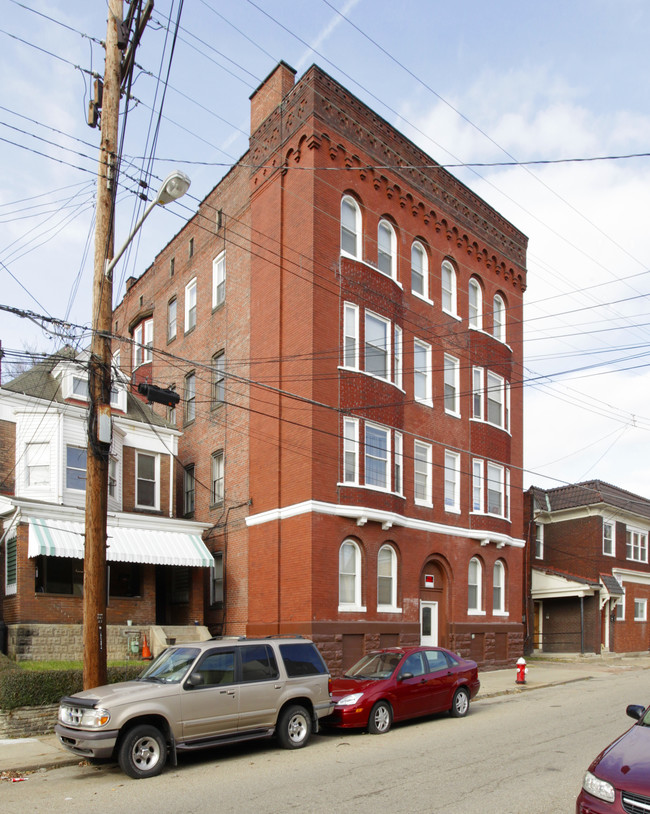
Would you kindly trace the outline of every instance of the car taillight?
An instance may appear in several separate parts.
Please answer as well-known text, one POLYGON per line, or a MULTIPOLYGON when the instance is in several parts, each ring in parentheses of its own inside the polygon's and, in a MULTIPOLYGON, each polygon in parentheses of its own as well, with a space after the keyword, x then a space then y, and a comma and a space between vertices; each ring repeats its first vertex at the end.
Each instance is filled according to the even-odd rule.
POLYGON ((332 681, 331 676, 329 676, 328 681, 328 690, 330 697, 332 694, 332 681))

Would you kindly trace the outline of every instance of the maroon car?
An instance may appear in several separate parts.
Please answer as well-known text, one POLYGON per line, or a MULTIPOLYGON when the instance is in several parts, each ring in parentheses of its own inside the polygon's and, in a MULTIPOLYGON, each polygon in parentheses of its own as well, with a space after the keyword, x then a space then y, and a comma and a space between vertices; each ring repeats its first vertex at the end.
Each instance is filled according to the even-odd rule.
POLYGON ((584 777, 582 789, 576 803, 576 814, 633 814, 650 811, 650 707, 646 709, 639 705, 629 705, 626 710, 627 715, 638 722, 634 725, 598 755, 589 767, 584 777))
POLYGON ((382 734, 388 731, 394 721, 399 721, 448 710, 454 718, 467 715, 470 701, 477 693, 480 686, 477 664, 442 648, 422 647, 384 649, 368 653, 341 678, 332 681, 331 686, 335 709, 322 723, 330 726, 349 728, 366 728, 372 734, 382 734))

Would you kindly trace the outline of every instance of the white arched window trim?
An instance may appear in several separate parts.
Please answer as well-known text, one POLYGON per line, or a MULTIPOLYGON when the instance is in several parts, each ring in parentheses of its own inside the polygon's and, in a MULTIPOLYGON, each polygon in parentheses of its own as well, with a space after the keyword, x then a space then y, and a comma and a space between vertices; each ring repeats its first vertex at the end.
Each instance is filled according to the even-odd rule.
POLYGON ((468 323, 470 329, 483 330, 483 317, 482 290, 480 284, 475 278, 471 278, 468 285, 468 323))
POLYGON ((481 561, 477 557, 473 557, 470 561, 468 567, 468 615, 485 615, 483 608, 482 583, 483 583, 483 569, 481 561))
POLYGON ((386 544, 379 548, 377 564, 377 610, 380 612, 401 612, 401 608, 397 608, 397 556, 393 546, 386 544))
POLYGON ((508 616, 506 609, 506 571, 505 566, 502 560, 497 560, 494 565, 493 576, 493 614, 499 616, 508 616))
POLYGON ((341 201, 341 254, 360 260, 362 259, 362 226, 361 211, 357 202, 352 196, 344 195, 341 201))
POLYGON ((361 550, 356 542, 352 540, 345 540, 341 545, 339 551, 339 601, 338 612, 365 612, 366 608, 361 604, 362 566, 361 550))
POLYGON ((506 341, 506 327, 505 304, 503 297, 499 294, 495 294, 493 301, 493 336, 499 341, 505 343, 506 341))

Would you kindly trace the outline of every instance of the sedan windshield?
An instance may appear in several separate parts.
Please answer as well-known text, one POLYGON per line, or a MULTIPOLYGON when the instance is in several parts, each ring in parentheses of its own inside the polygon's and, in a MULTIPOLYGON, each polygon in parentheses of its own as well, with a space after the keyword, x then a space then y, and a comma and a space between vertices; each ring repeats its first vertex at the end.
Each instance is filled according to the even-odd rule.
POLYGON ((364 679, 374 679, 378 680, 390 677, 402 658, 402 653, 386 652, 384 653, 372 653, 365 656, 359 661, 346 673, 345 677, 349 678, 364 679))
POLYGON ((166 683, 179 683, 185 676, 190 666, 195 660, 199 653, 198 648, 185 647, 167 648, 158 658, 141 673, 137 680, 142 680, 166 683))

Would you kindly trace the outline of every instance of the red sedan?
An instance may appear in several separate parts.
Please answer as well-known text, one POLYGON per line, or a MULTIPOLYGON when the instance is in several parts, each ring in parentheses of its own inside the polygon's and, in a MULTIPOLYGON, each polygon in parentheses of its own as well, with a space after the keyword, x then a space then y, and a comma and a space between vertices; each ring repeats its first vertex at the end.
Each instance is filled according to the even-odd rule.
POLYGON ((474 698, 480 687, 477 664, 442 648, 413 647, 381 649, 366 655, 341 678, 332 681, 332 695, 335 705, 333 712, 322 722, 330 726, 348 728, 366 728, 371 734, 383 734, 389 730, 393 722, 446 711, 455 717, 464 717, 469 709, 470 699, 474 698))

